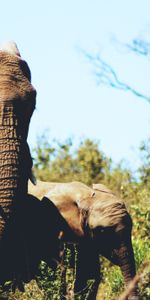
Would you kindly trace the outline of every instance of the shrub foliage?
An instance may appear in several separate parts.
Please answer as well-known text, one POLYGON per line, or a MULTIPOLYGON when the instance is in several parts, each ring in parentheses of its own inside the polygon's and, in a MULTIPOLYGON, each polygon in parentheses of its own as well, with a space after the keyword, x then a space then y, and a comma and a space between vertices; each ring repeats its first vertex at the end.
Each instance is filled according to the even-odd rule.
MULTIPOLYGON (((141 165, 135 176, 130 169, 124 167, 125 163, 121 161, 118 165, 114 165, 111 159, 105 156, 100 149, 100 143, 89 139, 82 140, 75 150, 73 146, 72 138, 62 143, 53 140, 52 143, 49 142, 50 138, 45 134, 37 138, 37 144, 33 150, 34 164, 34 172, 37 178, 46 181, 51 181, 64 182, 78 180, 90 185, 94 183, 102 182, 112 189, 117 195, 123 198, 127 205, 133 220, 133 227, 132 238, 136 262, 137 270, 143 274, 139 283, 139 292, 142 300, 150 299, 150 289, 149 285, 150 279, 150 267, 148 263, 149 259, 150 245, 150 211, 149 207, 150 195, 150 140, 143 143, 140 148, 141 165), (147 265, 143 273, 143 262, 147 265)), ((51 269, 42 261, 39 270, 39 274, 37 279, 38 288, 33 280, 27 287, 24 294, 18 292, 9 294, 9 299, 20 299, 57 300, 65 299, 67 294, 68 299, 73 299, 71 295, 74 283, 75 274, 75 270, 72 265, 72 253, 74 253, 74 266, 76 262, 76 248, 72 249, 66 244, 62 262, 55 271, 51 269)), ((97 299, 111 300, 116 299, 123 289, 123 279, 119 268, 110 264, 108 260, 100 257, 102 278, 97 299)), ((93 283, 89 282, 88 288, 80 294, 73 296, 75 300, 86 299, 93 283)))

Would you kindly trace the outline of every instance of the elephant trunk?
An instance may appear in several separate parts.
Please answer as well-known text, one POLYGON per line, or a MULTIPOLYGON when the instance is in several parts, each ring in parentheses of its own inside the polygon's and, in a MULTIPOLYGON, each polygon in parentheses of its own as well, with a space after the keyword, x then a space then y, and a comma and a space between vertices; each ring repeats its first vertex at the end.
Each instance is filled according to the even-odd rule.
POLYGON ((26 137, 28 128, 28 122, 21 117, 19 117, 20 113, 23 108, 21 104, 19 100, 5 101, 0 101, 0 242, 2 239, 5 231, 7 227, 7 222, 9 225, 9 220, 17 201, 22 201, 22 200, 27 192, 27 182, 32 163, 28 146, 26 141, 26 137))
MULTIPOLYGON (((136 274, 136 272, 134 256, 131 239, 131 235, 127 232, 121 232, 123 231, 119 232, 120 236, 120 240, 121 240, 119 248, 117 250, 118 263, 121 269, 125 282, 127 288, 129 284, 136 274)), ((133 300, 137 300, 139 299, 137 291, 137 287, 135 287, 128 298, 128 299, 133 300)))
MULTIPOLYGON (((15 279, 18 285, 18 278, 20 278, 22 263, 25 259, 25 254, 24 243, 21 235, 20 234, 21 230, 20 225, 18 226, 19 211, 23 202, 26 198, 27 192, 27 184, 30 174, 32 165, 32 161, 28 145, 26 141, 30 117, 26 117, 25 103, 22 103, 21 98, 16 100, 8 101, 0 101, 0 283, 10 280, 15 279)), ((26 101, 27 109, 31 104, 31 102, 26 101)))
MULTIPOLYGON (((0 48, 0 282, 8 278, 12 278, 15 269, 16 275, 19 268, 19 256, 23 251, 23 243, 18 222, 20 211, 20 205, 24 200, 27 194, 27 182, 31 172, 32 161, 27 141, 28 130, 31 116, 35 107, 36 99, 36 91, 31 83, 31 75, 30 70, 26 62, 21 57, 18 48, 14 42, 9 43, 0 48)), ((20 255, 20 262, 22 257, 20 255)))

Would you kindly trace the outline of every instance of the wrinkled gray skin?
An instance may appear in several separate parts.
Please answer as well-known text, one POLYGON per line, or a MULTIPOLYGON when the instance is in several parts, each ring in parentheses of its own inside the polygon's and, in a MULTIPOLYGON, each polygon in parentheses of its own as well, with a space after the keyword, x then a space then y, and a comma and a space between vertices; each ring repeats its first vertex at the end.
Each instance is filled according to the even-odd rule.
MULTIPOLYGON (((38 228, 42 242, 39 238, 38 234, 36 243, 27 233, 28 239, 33 240, 28 242, 33 252, 33 257, 36 252, 38 257, 37 261, 41 258, 51 265, 51 259, 59 260, 59 247, 62 242, 75 242, 78 246, 78 257, 75 287, 75 293, 85 288, 88 279, 95 278, 95 285, 89 299, 96 299, 97 290, 100 281, 99 266, 99 254, 103 255, 116 265, 120 266, 127 286, 135 275, 135 264, 131 240, 131 236, 132 222, 130 217, 123 202, 119 199, 109 190, 104 186, 100 184, 93 185, 92 189, 79 182, 63 183, 50 183, 38 182, 36 187, 29 185, 29 192, 40 198, 44 195, 46 195, 39 204, 37 199, 30 196, 30 200, 28 204, 35 206, 30 209, 31 213, 34 209, 34 219, 35 223, 37 217, 39 223, 38 228), (38 214, 35 213, 37 203, 38 205, 38 214), (39 253, 37 254, 37 242, 38 244, 39 253), (36 249, 34 247, 32 244, 36 245, 36 249)), ((136 287, 128 299, 138 299, 136 287)), ((34 267, 36 271, 36 262, 34 267)))
MULTIPOLYGON (((5 280, 9 263, 13 264, 14 258, 16 255, 18 258, 18 267, 19 265, 19 253, 23 253, 23 244, 20 233, 17 227, 15 227, 15 223, 17 220, 17 213, 19 206, 24 200, 27 194, 27 183, 31 173, 32 161, 27 141, 28 129, 30 121, 35 105, 36 92, 31 83, 31 75, 30 70, 26 62, 21 57, 18 48, 14 42, 10 42, 0 46, 0 282, 5 280)), ((19 272, 14 264, 10 276, 15 276, 14 274, 19 272)))

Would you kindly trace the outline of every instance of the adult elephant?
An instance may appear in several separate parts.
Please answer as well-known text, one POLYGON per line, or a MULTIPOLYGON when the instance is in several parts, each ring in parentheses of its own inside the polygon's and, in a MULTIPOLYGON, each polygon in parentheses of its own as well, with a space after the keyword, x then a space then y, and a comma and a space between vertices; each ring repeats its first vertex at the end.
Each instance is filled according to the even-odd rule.
MULTIPOLYGON (((59 242, 70 242, 77 243, 78 247, 78 256, 76 270, 75 293, 85 288, 88 279, 95 278, 95 285, 90 299, 95 299, 100 279, 99 272, 99 254, 103 255, 116 265, 120 266, 126 285, 128 285, 135 275, 135 264, 131 238, 132 221, 123 201, 119 199, 109 190, 104 186, 100 184, 94 184, 92 189, 80 182, 60 183, 51 183, 38 181, 37 186, 29 185, 29 192, 42 199, 39 204, 41 213, 37 219, 40 225, 40 230, 43 230, 43 234, 48 242, 43 242, 43 250, 39 249, 45 261, 49 262, 48 256, 58 259, 59 246, 59 242), (44 222, 45 229, 42 228, 44 222)), ((137 289, 135 288, 128 299, 139 299, 137 295, 137 289)), ((32 202, 30 198, 27 205, 32 202)), ((34 217, 36 214, 34 207, 34 217)))
MULTIPOLYGON (((21 243, 21 237, 18 229, 14 225, 16 221, 18 208, 21 202, 23 202, 27 194, 27 183, 31 173, 32 161, 27 141, 28 130, 31 116, 35 107, 36 97, 36 92, 31 83, 31 75, 30 70, 26 62, 21 57, 17 45, 13 41, 0 46, 0 283, 8 276, 8 271, 10 276, 14 276, 16 265, 11 265, 13 262, 16 249, 14 251, 14 244, 20 240, 19 246, 21 243)), ((18 265, 19 263, 19 253, 18 256, 18 265)), ((19 249, 17 253, 21 252, 19 249)))

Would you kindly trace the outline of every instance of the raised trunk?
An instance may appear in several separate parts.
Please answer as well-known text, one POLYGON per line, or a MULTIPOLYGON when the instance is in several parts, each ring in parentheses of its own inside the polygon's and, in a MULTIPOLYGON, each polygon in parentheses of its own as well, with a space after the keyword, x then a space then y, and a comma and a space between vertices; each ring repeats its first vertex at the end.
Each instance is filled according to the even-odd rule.
POLYGON ((25 128, 22 128, 21 119, 19 119, 16 113, 18 109, 17 110, 18 101, 0 102, 0 240, 2 239, 4 232, 6 228, 6 222, 8 222, 14 207, 17 201, 22 201, 24 197, 27 192, 27 182, 29 174, 29 168, 31 168, 31 161, 29 161, 30 156, 29 152, 23 132, 25 128))
POLYGON ((13 270, 16 258, 19 266, 19 250, 21 253, 22 246, 20 241, 21 237, 20 229, 17 225, 17 215, 20 204, 24 200, 27 193, 27 183, 32 165, 32 161, 27 143, 27 139, 29 123, 35 106, 35 102, 36 92, 30 82, 30 71, 27 64, 18 56, 10 54, 9 51, 0 51, 0 281, 7 278, 7 268, 13 274, 14 270, 13 270), (10 263, 10 268, 6 266, 10 263))
POLYGON ((0 280, 4 281, 5 280, 12 277, 17 271, 19 263, 19 251, 23 256, 23 251, 22 249, 23 245, 20 240, 21 235, 16 224, 17 220, 17 213, 18 207, 25 198, 27 191, 27 183, 32 163, 28 146, 26 141, 27 129, 26 121, 20 117, 21 105, 18 101, 8 101, 6 102, 0 101, 0 257, 1 266, 0 275, 0 280), (16 257, 18 264, 14 261, 16 257))

